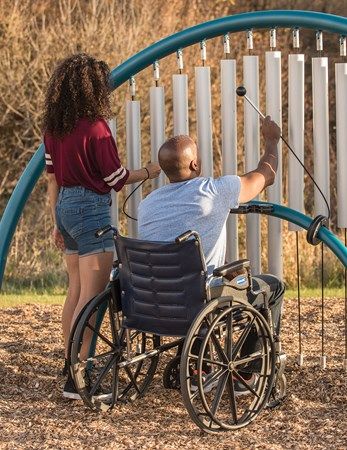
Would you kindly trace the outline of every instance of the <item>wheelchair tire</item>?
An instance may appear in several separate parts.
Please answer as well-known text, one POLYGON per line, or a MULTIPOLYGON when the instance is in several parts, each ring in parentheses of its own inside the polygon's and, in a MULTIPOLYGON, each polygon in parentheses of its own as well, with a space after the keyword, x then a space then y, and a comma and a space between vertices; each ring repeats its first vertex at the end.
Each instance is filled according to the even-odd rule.
POLYGON ((210 433, 216 433, 227 430, 234 430, 244 427, 256 418, 267 403, 273 385, 275 374, 275 347, 270 328, 261 313, 249 304, 238 302, 231 297, 224 297, 210 301, 198 315, 191 326, 186 337, 182 353, 180 374, 181 388, 184 403, 191 418, 203 431, 210 433), (251 330, 257 334, 257 347, 249 354, 244 354, 244 344, 251 330))
POLYGON ((90 301, 76 324, 71 349, 71 372, 77 389, 84 403, 94 411, 105 411, 111 409, 119 401, 132 401, 145 393, 155 373, 158 362, 158 355, 136 362, 129 366, 119 368, 119 364, 125 361, 127 357, 127 349, 130 349, 132 355, 138 355, 154 348, 160 344, 160 338, 130 329, 130 341, 127 343, 127 333, 122 327, 117 331, 115 322, 117 307, 114 303, 110 290, 107 289, 90 301), (86 330, 89 335, 90 345, 88 357, 81 359, 81 352, 83 340, 86 330))
POLYGON ((176 390, 180 389, 180 363, 181 357, 179 354, 169 361, 164 370, 163 375, 163 382, 164 388, 168 389, 172 389, 176 390))
POLYGON ((68 352, 67 361, 69 369, 70 371, 71 361, 71 353, 72 349, 73 339, 75 332, 77 324, 90 302, 92 302, 95 298, 94 296, 90 301, 86 303, 79 313, 71 329, 69 339, 68 348, 68 352))

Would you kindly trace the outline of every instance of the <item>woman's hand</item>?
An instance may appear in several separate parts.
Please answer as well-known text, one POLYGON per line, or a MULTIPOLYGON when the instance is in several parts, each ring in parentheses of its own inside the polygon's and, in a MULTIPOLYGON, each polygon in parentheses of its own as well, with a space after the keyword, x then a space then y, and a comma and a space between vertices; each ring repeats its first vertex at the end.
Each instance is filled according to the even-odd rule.
POLYGON ((65 249, 65 247, 63 237, 62 235, 56 226, 55 226, 53 230, 52 237, 53 235, 53 240, 58 249, 62 250, 63 252, 65 249))
POLYGON ((158 163, 153 163, 151 162, 146 165, 146 169, 148 170, 149 175, 149 179, 157 178, 160 174, 161 173, 161 169, 158 163))

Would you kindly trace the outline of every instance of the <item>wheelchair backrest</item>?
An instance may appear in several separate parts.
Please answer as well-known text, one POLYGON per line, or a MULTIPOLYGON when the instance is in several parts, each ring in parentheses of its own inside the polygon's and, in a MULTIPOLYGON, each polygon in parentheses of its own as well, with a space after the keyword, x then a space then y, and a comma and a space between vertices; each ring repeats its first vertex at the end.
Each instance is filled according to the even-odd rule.
POLYGON ((120 263, 119 268, 122 308, 124 316, 124 326, 142 331, 161 335, 184 336, 187 332, 192 321, 203 306, 206 296, 206 268, 201 247, 197 239, 190 239, 182 243, 166 242, 151 242, 117 236, 116 241, 117 254, 120 263))

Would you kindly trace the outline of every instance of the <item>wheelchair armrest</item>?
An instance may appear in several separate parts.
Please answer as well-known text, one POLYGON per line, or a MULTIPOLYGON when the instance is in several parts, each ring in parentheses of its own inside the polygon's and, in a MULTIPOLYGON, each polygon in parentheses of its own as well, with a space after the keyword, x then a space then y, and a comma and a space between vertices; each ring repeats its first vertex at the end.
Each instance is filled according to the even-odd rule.
POLYGON ((223 277, 227 279, 232 287, 238 290, 250 289, 251 285, 250 262, 248 259, 239 260, 226 264, 218 268, 214 269, 213 276, 218 277, 223 277), (243 270, 247 270, 247 274, 239 272, 243 270))
POLYGON ((234 272, 237 272, 243 269, 249 269, 250 267, 250 261, 247 259, 243 259, 232 262, 233 263, 228 263, 213 270, 213 276, 220 277, 222 276, 225 277, 225 275, 229 273, 230 274, 234 272))

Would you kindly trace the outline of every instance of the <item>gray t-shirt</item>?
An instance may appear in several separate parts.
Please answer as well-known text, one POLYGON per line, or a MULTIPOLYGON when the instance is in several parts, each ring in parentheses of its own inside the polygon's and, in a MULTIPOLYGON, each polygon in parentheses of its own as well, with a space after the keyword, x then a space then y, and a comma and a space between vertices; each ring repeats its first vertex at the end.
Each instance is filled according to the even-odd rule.
POLYGON ((179 235, 188 230, 193 230, 198 232, 202 240, 203 249, 209 274, 213 273, 213 269, 224 264, 226 248, 226 223, 230 208, 238 208, 241 181, 238 176, 227 175, 217 179, 200 177, 182 182, 168 184, 152 192, 140 203, 138 213, 138 230, 140 239, 154 241, 172 241, 179 235))

